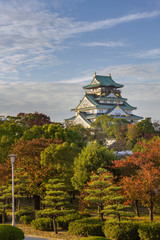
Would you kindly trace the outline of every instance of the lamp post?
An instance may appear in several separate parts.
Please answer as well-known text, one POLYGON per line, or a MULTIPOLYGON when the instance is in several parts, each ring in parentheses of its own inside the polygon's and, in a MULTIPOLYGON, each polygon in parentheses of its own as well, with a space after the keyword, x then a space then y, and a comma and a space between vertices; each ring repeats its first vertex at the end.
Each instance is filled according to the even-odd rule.
POLYGON ((15 202, 14 199, 15 201, 14 196, 14 167, 15 159, 16 155, 14 154, 13 154, 9 155, 9 156, 11 160, 12 168, 12 226, 15 226, 15 202))

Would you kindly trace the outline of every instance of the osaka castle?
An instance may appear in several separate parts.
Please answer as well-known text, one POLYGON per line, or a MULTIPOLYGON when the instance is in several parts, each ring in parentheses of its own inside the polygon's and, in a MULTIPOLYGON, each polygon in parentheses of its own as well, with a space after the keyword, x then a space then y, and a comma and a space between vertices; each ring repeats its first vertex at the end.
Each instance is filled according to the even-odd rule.
POLYGON ((84 126, 86 128, 90 127, 90 124, 96 120, 96 118, 102 115, 106 115, 110 116, 114 118, 120 118, 128 120, 130 122, 136 122, 144 118, 141 117, 133 114, 132 111, 138 108, 132 106, 127 103, 127 99, 122 97, 120 89, 124 86, 123 85, 115 82, 112 78, 111 74, 108 75, 110 76, 105 76, 97 75, 95 72, 93 79, 90 84, 83 87, 85 91, 83 99, 80 102, 76 108, 70 110, 74 112, 75 112, 75 116, 71 118, 65 120, 70 124, 75 125, 80 124, 84 126))

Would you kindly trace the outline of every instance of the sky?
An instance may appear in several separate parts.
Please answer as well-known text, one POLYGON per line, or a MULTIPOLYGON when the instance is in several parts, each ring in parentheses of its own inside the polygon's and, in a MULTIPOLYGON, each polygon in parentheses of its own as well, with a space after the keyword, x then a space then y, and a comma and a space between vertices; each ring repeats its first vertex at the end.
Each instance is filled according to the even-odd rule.
POLYGON ((45 114, 50 117, 52 121, 57 121, 62 122, 66 119, 75 115, 70 111, 78 105, 84 94, 83 86, 88 84, 92 81, 95 72, 99 75, 103 75, 107 76, 111 73, 113 80, 125 86, 122 89, 122 96, 128 99, 127 103, 138 108, 133 113, 144 118, 151 117, 152 121, 160 120, 160 6, 160 0, 154 0, 49 0, 0 0, 0 115, 5 115, 16 116, 19 112, 32 113, 37 112, 45 114))

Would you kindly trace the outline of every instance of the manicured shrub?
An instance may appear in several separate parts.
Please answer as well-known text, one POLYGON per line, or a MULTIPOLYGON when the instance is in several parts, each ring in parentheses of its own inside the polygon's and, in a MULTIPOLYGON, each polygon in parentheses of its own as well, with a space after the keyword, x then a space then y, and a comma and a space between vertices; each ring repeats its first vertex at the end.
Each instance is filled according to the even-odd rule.
POLYGON ((31 216, 33 220, 35 217, 35 212, 33 210, 29 210, 25 209, 27 210, 22 210, 18 211, 15 213, 16 219, 16 221, 19 221, 21 216, 31 216))
POLYGON ((25 216, 21 216, 19 221, 21 222, 19 223, 26 224, 30 224, 32 220, 33 220, 31 216, 29 216, 23 215, 25 216))
POLYGON ((138 232, 141 240, 159 240, 160 238, 160 224, 159 222, 155 222, 151 223, 147 222, 145 224, 145 222, 139 225, 139 227, 138 232))
POLYGON ((74 235, 89 236, 104 236, 102 229, 103 223, 101 220, 92 218, 86 218, 82 219, 73 221, 75 222, 70 222, 69 225, 68 231, 69 233, 74 235))
POLYGON ((24 234, 22 230, 16 227, 8 225, 0 225, 0 240, 23 240, 24 238, 24 234))
POLYGON ((53 229, 53 220, 49 218, 38 218, 40 219, 36 219, 31 222, 31 226, 36 229, 38 230, 45 231, 52 231, 53 229))
POLYGON ((93 236, 89 237, 81 238, 81 240, 108 240, 104 237, 96 236, 93 236))
POLYGON ((140 239, 138 233, 138 224, 135 223, 130 221, 123 221, 119 222, 115 221, 110 221, 106 222, 103 228, 103 231, 106 237, 107 238, 113 240, 111 239, 118 240, 138 240, 140 239))
POLYGON ((77 212, 73 213, 71 213, 64 216, 60 216, 57 218, 57 222, 58 226, 65 230, 68 230, 69 224, 70 222, 80 219, 88 217, 90 217, 90 215, 88 214, 81 214, 77 212))

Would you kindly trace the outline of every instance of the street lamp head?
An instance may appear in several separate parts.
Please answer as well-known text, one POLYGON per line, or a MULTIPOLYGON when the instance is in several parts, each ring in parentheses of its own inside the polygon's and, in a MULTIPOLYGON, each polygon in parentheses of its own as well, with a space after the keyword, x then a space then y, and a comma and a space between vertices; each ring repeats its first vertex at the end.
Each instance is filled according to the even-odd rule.
POLYGON ((13 154, 9 155, 9 156, 11 160, 11 163, 14 164, 15 162, 15 157, 18 155, 13 154))

